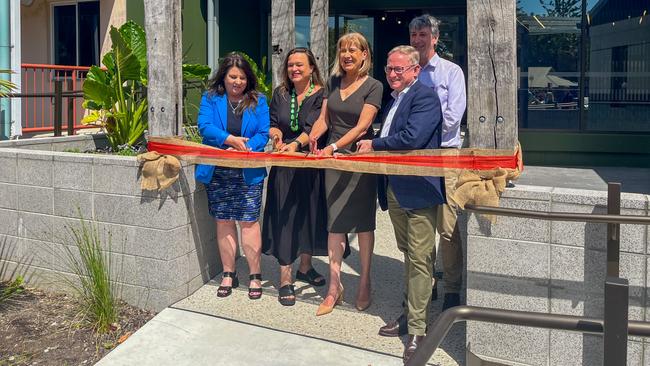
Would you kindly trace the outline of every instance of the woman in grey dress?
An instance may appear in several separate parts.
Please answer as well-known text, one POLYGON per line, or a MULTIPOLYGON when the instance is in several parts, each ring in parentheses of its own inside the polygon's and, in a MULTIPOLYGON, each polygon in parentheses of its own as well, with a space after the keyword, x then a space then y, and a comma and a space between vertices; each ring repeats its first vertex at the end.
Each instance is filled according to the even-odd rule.
MULTIPOLYGON (((321 115, 314 125, 309 136, 312 152, 329 157, 335 153, 347 153, 356 151, 356 142, 361 139, 372 138, 372 123, 380 109, 383 88, 380 82, 368 75, 372 64, 368 42, 360 33, 350 33, 341 37, 337 43, 337 53, 328 86, 327 98, 323 102, 321 115), (322 149, 318 149, 316 140, 329 130, 328 146, 322 149)), ((371 302, 370 277, 371 257, 373 252, 376 208, 376 177, 370 174, 352 173, 333 170, 325 170, 325 186, 328 211, 328 252, 330 264, 330 283, 327 295, 317 311, 317 315, 329 314, 342 299, 343 289, 340 280, 341 261, 345 247, 347 233, 356 233, 358 238, 361 269, 359 289, 356 299, 356 308, 360 311, 367 309, 371 302)))

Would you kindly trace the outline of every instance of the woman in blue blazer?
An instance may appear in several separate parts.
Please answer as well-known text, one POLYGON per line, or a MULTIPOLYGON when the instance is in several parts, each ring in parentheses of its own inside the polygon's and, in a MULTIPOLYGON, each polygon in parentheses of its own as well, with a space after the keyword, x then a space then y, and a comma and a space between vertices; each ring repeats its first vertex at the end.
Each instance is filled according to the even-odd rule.
MULTIPOLYGON (((250 270, 249 299, 258 299, 262 296, 260 259, 261 251, 261 236, 259 220, 261 205, 263 182, 266 172, 266 168, 251 168, 239 169, 219 167, 208 165, 196 165, 196 179, 205 184, 209 203, 209 211, 216 221, 218 246, 223 268, 222 282, 217 291, 218 297, 227 297, 239 284, 235 268, 235 256, 238 244, 236 221, 241 227, 242 245, 250 270)), ((218 70, 215 75, 209 82, 208 91, 202 96, 198 119, 199 130, 205 144, 224 149, 243 151, 263 151, 268 139, 269 123, 269 110, 265 97, 257 91, 257 82, 249 63, 239 53, 230 53, 221 62, 218 70)))

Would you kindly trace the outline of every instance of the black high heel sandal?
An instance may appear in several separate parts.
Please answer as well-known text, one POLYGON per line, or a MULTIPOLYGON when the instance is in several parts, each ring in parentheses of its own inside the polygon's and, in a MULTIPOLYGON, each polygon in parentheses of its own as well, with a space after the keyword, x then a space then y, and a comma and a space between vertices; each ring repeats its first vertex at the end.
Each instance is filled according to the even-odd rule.
POLYGON ((230 296, 232 292, 232 288, 237 288, 239 285, 238 276, 237 278, 236 272, 223 272, 222 274, 222 278, 232 278, 232 285, 230 286, 219 286, 217 292, 217 297, 225 297, 230 296))
POLYGON ((312 267, 305 273, 300 272, 300 270, 297 270, 296 275, 296 279, 310 284, 317 287, 325 285, 326 281, 324 277, 320 274, 312 267))
MULTIPOLYGON (((259 288, 251 288, 249 283, 248 295, 249 299, 254 300, 261 298, 262 294, 263 291, 261 287, 259 288)), ((255 280, 259 280, 261 286, 262 275, 259 273, 255 274, 250 274, 249 276, 249 280, 251 281, 255 280)))
POLYGON ((295 305, 296 300, 295 296, 295 292, 294 285, 292 284, 287 284, 287 285, 280 287, 279 291, 278 300, 283 306, 291 306, 295 305))

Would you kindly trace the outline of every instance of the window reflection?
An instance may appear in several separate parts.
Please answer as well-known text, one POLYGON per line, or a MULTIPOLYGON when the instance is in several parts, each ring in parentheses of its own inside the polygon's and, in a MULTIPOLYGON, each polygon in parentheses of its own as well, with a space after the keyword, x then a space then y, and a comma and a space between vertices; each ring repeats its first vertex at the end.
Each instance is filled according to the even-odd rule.
POLYGON ((521 128, 610 131, 650 131, 650 26, 647 19, 650 0, 517 0, 517 20, 519 87, 519 124, 521 128), (586 10, 583 22, 583 4, 586 10))
POLYGON ((517 2, 518 63, 520 75, 519 82, 519 106, 520 126, 524 128, 545 129, 578 129, 580 124, 578 107, 579 91, 579 67, 580 17, 581 7, 580 0, 553 1, 535 0, 517 2))
POLYGON ((590 130, 611 131, 650 131, 650 61, 650 27, 645 19, 650 1, 638 0, 600 0, 602 1, 588 1, 587 48, 589 62, 585 86, 589 101, 589 107, 586 112, 586 128, 590 130))

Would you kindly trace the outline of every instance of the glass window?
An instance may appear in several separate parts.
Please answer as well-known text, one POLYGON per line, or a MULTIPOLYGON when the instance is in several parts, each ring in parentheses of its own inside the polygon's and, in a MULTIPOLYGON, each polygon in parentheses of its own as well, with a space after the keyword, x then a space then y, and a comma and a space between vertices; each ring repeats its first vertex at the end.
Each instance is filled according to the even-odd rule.
POLYGON ((587 17, 585 46, 587 71, 585 81, 586 106, 584 111, 587 130, 598 131, 650 131, 650 26, 647 17, 647 12, 650 2, 639 0, 587 0, 587 17))
POLYGON ((580 118, 578 106, 579 86, 581 0, 518 0, 517 7, 518 69, 520 74, 518 91, 519 99, 518 107, 520 128, 543 129, 580 129, 580 118))
POLYGON ((53 24, 54 50, 54 63, 58 65, 77 65, 76 30, 75 31, 76 20, 76 9, 75 5, 68 5, 64 6, 54 6, 53 16, 54 20, 53 24))
POLYGON ((87 1, 72 5, 53 5, 53 59, 55 64, 60 65, 71 65, 88 66, 99 63, 100 52, 99 45, 99 1, 87 1))
POLYGON ((78 36, 79 58, 78 65, 83 66, 89 66, 98 63, 100 55, 99 42, 99 2, 95 1, 91 2, 78 3, 78 36))

